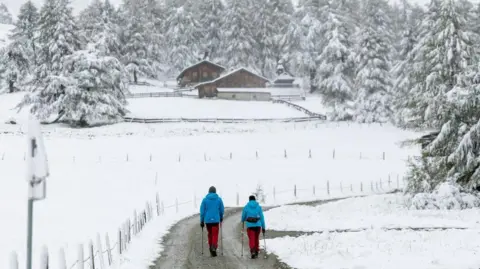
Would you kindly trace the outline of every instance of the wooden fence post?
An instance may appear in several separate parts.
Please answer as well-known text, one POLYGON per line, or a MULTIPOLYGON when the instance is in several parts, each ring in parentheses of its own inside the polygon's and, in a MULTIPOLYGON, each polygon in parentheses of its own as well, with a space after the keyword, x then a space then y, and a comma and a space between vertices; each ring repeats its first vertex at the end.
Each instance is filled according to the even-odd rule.
POLYGON ((284 158, 287 159, 287 151, 288 150, 284 149, 284 158))
POLYGON ((236 196, 236 205, 239 206, 239 194, 237 191, 236 196))
POLYGON ((314 184, 313 187, 313 196, 316 196, 316 189, 314 184))
POLYGON ((294 197, 297 198, 297 187, 295 183, 294 188, 294 197))
POLYGON ((101 269, 105 269, 105 265, 103 253, 103 250, 101 242, 100 234, 97 233, 97 246, 99 254, 99 264, 101 269))
POLYGON ((138 225, 137 214, 136 210, 134 210, 133 216, 134 218, 133 229, 133 233, 135 236, 138 232, 138 225))
POLYGON ((204 159, 205 163, 207 161, 207 157, 205 152, 204 154, 204 159))
POLYGON ((258 150, 256 152, 256 159, 258 160, 259 157, 258 150))
POLYGON ((373 192, 374 191, 373 182, 372 180, 371 182, 371 191, 373 192))
POLYGON ((118 245, 119 255, 121 255, 123 251, 122 233, 121 227, 118 232, 118 245))
POLYGON ((310 148, 309 150, 309 157, 311 160, 312 156, 312 152, 310 148))
POLYGON ((334 160, 336 156, 335 149, 333 151, 333 158, 334 160))
POLYGON ((179 207, 178 198, 176 198, 175 206, 176 208, 176 213, 180 212, 179 211, 179 207))
POLYGON ((390 189, 391 185, 391 176, 389 173, 388 178, 388 186, 390 189))
POLYGON ((350 184, 350 189, 352 193, 353 191, 353 184, 350 184))
POLYGON ((9 269, 19 269, 18 260, 18 256, 16 252, 12 252, 10 256, 9 267, 9 269))
POLYGON ((361 182, 360 185, 360 190, 363 194, 363 182, 361 182))
POLYGON ((42 248, 40 260, 40 264, 39 269, 49 269, 49 259, 48 248, 45 246, 42 247, 42 248))
POLYGON ((384 151, 383 154, 383 160, 386 160, 386 155, 384 151))
POLYGON ((360 152, 359 159, 362 160, 362 152, 360 152))
POLYGON ((230 160, 234 159, 233 158, 233 154, 234 153, 230 152, 230 160))
POLYGON ((327 195, 330 195, 330 185, 328 180, 327 183, 327 195))
POLYGON ((342 194, 343 192, 343 185, 341 181, 340 183, 340 188, 342 194))
POLYGON ((67 269, 66 259, 65 254, 65 252, 63 248, 60 248, 59 252, 59 256, 58 263, 59 261, 58 267, 59 265, 58 269, 67 269))
POLYGON ((181 154, 179 154, 178 157, 178 162, 181 162, 181 154))
POLYGON ((129 162, 129 157, 128 152, 126 156, 126 161, 129 162))
POLYGON ((153 157, 151 152, 150 154, 150 162, 152 162, 153 157))
POLYGON ((161 210, 159 196, 158 192, 157 191, 156 196, 157 212, 157 216, 159 216, 161 212, 161 210))
POLYGON ((91 269, 95 269, 95 259, 93 243, 94 242, 90 241, 89 246, 90 263, 90 267, 91 269))
POLYGON ((112 264, 112 253, 111 251, 110 240, 107 232, 105 237, 106 245, 107 257, 108 265, 111 266, 112 264))

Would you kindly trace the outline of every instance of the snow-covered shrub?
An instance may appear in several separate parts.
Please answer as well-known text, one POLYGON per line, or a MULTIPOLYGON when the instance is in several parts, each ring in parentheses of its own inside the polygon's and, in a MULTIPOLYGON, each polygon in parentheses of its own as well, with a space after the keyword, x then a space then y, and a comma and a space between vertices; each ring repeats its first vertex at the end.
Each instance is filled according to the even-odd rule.
POLYGON ((411 200, 410 209, 418 210, 429 209, 438 210, 436 209, 445 210, 459 210, 471 208, 478 207, 480 206, 480 196, 470 193, 464 192, 461 187, 451 182, 446 182, 441 184, 437 187, 433 193, 420 193, 415 195, 411 200))

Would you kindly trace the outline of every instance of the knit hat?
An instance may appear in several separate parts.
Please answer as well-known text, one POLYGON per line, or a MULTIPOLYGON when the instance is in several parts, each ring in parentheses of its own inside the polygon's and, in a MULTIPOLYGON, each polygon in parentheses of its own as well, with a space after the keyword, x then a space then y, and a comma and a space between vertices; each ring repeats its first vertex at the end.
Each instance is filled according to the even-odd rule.
POLYGON ((212 185, 209 189, 209 193, 216 193, 216 188, 213 186, 212 185))
POLYGON ((256 199, 254 195, 250 195, 252 196, 249 196, 249 201, 255 201, 256 199))

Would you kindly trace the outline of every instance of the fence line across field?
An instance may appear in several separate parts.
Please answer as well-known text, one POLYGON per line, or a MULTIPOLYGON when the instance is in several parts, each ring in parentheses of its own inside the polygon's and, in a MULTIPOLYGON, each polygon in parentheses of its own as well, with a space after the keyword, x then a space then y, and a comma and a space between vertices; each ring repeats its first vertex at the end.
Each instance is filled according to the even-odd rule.
MULTIPOLYGON (((154 202, 146 201, 145 206, 142 210, 133 212, 132 218, 128 217, 120 226, 116 234, 116 241, 112 244, 109 234, 105 234, 103 246, 102 237, 97 233, 95 242, 90 240, 87 247, 87 255, 82 244, 78 244, 76 259, 72 262, 68 262, 65 257, 65 251, 62 247, 59 251, 59 255, 57 264, 59 269, 85 269, 87 264, 89 269, 106 269, 117 263, 122 263, 123 255, 128 249, 134 238, 143 231, 147 224, 156 218, 164 216, 166 209, 175 208, 175 213, 179 214, 181 206, 192 205, 194 210, 198 210, 199 204, 203 198, 194 193, 192 200, 180 201, 177 197, 172 205, 165 206, 157 191, 154 202)), ((300 188, 297 184, 293 184, 291 188, 279 190, 274 186, 271 192, 263 193, 266 199, 265 204, 272 205, 277 205, 301 202, 299 199, 305 199, 304 202, 313 201, 323 198, 327 198, 331 197, 333 191, 337 191, 348 196, 377 193, 384 193, 394 190, 399 190, 405 183, 405 179, 397 175, 395 179, 390 176, 386 179, 373 180, 369 182, 362 182, 345 184, 341 182, 335 182, 327 181, 324 186, 314 185, 307 187, 304 186, 300 188), (289 196, 286 201, 277 203, 277 199, 281 196, 289 196), (272 197, 273 203, 268 202, 268 197, 272 197), (305 195, 306 191, 310 194, 305 195)), ((52 268, 50 264, 48 246, 42 246, 40 254, 40 262, 39 266, 34 268, 43 269, 52 268)), ((18 256, 14 251, 10 259, 10 265, 9 269, 19 269, 18 256)), ((236 190, 235 197, 235 206, 239 207, 244 204, 240 202, 240 197, 247 197, 236 190)), ((219 195, 225 200, 220 191, 219 195)))
MULTIPOLYGON (((143 160, 141 161, 154 162, 158 160, 165 161, 167 160, 179 162, 186 161, 212 161, 245 160, 264 160, 277 159, 281 158, 286 159, 293 158, 297 159, 302 156, 306 159, 323 159, 328 158, 334 160, 382 160, 386 161, 388 156, 393 156, 384 151, 379 152, 376 154, 367 154, 363 152, 353 153, 355 152, 338 152, 335 148, 328 155, 325 150, 318 154, 311 149, 303 151, 301 154, 297 150, 291 155, 287 149, 274 153, 271 151, 267 151, 267 154, 261 154, 266 151, 254 151, 248 155, 243 152, 239 154, 232 151, 230 153, 220 154, 213 156, 205 152, 201 155, 200 153, 196 154, 185 154, 179 153, 177 156, 173 155, 169 158, 166 154, 158 155, 151 153, 142 155, 144 157, 137 157, 143 154, 134 154, 126 153, 122 155, 109 155, 108 158, 100 155, 98 157, 90 158, 87 160, 101 162, 107 160, 121 160, 126 162, 143 160), (189 158, 185 158, 185 156, 189 156, 189 158)), ((15 157, 8 157, 11 155, 5 152, 0 153, 0 161, 4 161, 22 158, 25 162, 26 158, 26 154, 24 151, 23 156, 19 156, 16 154, 11 154, 15 157)), ((84 160, 87 158, 79 158, 75 155, 67 156, 63 155, 59 157, 63 160, 67 160, 69 159, 74 163, 78 160, 84 160)), ((408 155, 395 154, 393 155, 398 157, 393 160, 410 160, 412 156, 408 155)), ((54 157, 59 155, 51 155, 54 157)))

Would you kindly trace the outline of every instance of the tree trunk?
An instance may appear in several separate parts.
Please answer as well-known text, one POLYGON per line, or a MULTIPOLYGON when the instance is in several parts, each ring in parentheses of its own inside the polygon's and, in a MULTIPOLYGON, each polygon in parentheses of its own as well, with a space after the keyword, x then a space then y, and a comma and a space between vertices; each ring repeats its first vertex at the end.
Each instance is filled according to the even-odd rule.
POLYGON ((137 71, 135 70, 133 71, 134 79, 134 83, 137 84, 138 82, 137 71))
POLYGON ((13 93, 15 91, 14 82, 15 81, 11 80, 9 82, 9 93, 13 93))

